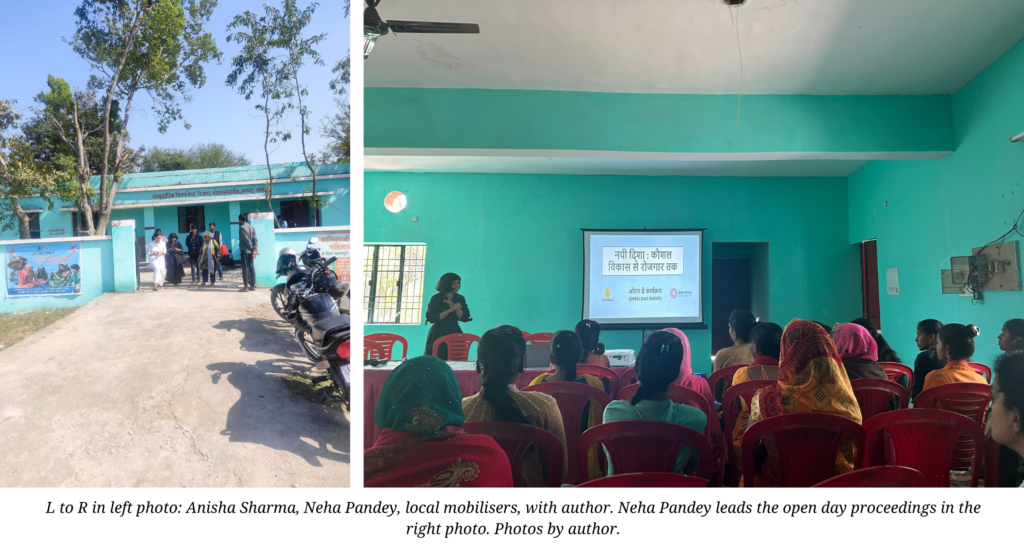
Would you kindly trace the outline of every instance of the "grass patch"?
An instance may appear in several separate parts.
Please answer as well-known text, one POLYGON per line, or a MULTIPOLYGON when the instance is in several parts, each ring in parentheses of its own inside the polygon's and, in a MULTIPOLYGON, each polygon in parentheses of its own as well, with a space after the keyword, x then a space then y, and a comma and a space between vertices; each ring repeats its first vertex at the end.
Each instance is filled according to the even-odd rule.
POLYGON ((74 312, 79 307, 55 308, 26 312, 6 314, 0 314, 0 349, 6 349, 55 322, 60 320, 74 312))
POLYGON ((336 409, 341 410, 341 398, 332 390, 332 384, 329 380, 315 386, 310 379, 300 372, 292 372, 291 374, 282 376, 283 381, 294 397, 298 397, 308 401, 327 405, 336 409))

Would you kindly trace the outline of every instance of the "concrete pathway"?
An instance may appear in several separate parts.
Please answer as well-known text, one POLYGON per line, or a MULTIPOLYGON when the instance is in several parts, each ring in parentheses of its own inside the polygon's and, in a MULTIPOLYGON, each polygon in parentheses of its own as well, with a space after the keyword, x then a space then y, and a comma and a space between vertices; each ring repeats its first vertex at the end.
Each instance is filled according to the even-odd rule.
POLYGON ((239 271, 227 271, 225 283, 210 287, 183 285, 152 292, 150 275, 143 273, 144 288, 134 294, 105 294, 62 320, 0 353, 0 486, 155 487, 330 487, 349 486, 349 414, 293 395, 281 376, 312 368, 302 355, 287 325, 272 312, 267 288, 241 294, 239 271))

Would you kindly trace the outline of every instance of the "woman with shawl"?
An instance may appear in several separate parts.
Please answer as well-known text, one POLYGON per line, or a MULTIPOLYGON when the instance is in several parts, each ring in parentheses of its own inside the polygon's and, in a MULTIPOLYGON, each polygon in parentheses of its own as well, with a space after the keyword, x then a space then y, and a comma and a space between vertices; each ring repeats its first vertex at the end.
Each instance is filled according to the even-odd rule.
POLYGON ((64 287, 70 285, 71 273, 69 266, 64 263, 60 263, 58 269, 58 270, 50 275, 49 284, 50 287, 64 287))
POLYGON ((217 277, 216 270, 216 266, 220 259, 220 246, 213 238, 211 233, 205 232, 203 235, 205 241, 202 247, 199 259, 199 269, 201 270, 202 282, 202 286, 207 285, 207 278, 209 277, 210 286, 214 286, 217 277))
POLYGON ((166 282, 175 285, 179 285, 182 281, 184 277, 184 263, 185 255, 183 252, 183 245, 178 240, 176 233, 172 233, 168 236, 166 263, 166 282))
POLYGON ((153 291, 162 290, 165 279, 166 269, 165 260, 167 252, 166 245, 162 240, 160 231, 156 230, 147 249, 149 264, 153 272, 153 291))
POLYGON ((375 413, 375 421, 382 433, 373 446, 364 452, 365 487, 511 487, 513 483, 511 468, 507 455, 490 436, 466 434, 462 427, 465 421, 462 405, 462 394, 453 371, 444 361, 432 356, 420 356, 405 361, 390 373, 383 387, 375 413))
MULTIPOLYGON (((796 413, 818 413, 838 415, 860 424, 862 420, 860 409, 838 352, 824 328, 813 322, 794 319, 784 330, 782 340, 778 382, 758 391, 753 397, 750 420, 751 426, 763 419, 775 416, 796 413)), ((767 451, 767 456, 755 478, 760 486, 771 486, 778 483, 777 446, 768 442, 763 444, 767 451)), ((854 455, 851 443, 843 443, 836 461, 837 474, 849 471, 853 468, 854 455)))
POLYGON ((878 349, 877 344, 868 330, 859 325, 851 323, 841 323, 834 328, 834 343, 850 380, 859 379, 888 379, 883 367, 877 363, 878 359, 878 349))

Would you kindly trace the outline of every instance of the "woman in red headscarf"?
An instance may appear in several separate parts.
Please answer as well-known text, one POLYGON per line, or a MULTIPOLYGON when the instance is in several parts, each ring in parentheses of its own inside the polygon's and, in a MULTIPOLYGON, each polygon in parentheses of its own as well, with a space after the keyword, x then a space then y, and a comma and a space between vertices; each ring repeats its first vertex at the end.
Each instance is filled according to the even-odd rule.
MULTIPOLYGON (((796 413, 817 413, 837 415, 861 424, 862 420, 860 408, 836 347, 823 327, 813 322, 794 319, 784 330, 782 340, 778 382, 760 390, 753 397, 750 420, 751 427, 760 420, 775 416, 796 413)), ((777 464, 769 446, 767 458, 755 478, 760 486, 770 486, 777 481, 777 464)), ((853 467, 852 442, 842 445, 836 464, 837 473, 849 472, 853 467)))

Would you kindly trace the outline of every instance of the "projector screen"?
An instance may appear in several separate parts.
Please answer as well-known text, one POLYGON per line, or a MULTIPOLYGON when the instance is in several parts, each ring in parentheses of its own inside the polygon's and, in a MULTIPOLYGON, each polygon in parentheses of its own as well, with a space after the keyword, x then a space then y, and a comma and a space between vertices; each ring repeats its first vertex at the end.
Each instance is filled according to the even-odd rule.
POLYGON ((702 257, 703 229, 673 230, 611 230, 583 229, 584 247, 583 319, 593 319, 608 329, 645 329, 663 326, 703 327, 702 294, 702 257))

